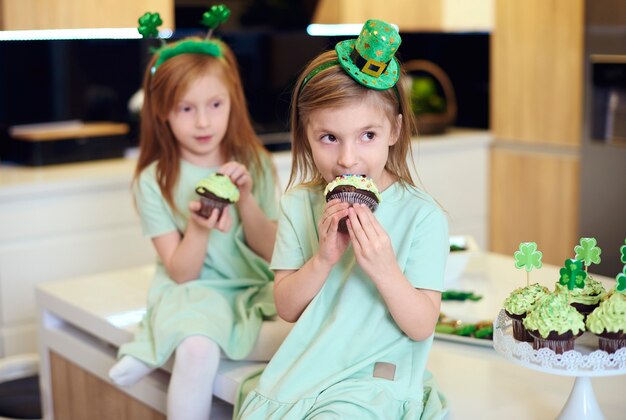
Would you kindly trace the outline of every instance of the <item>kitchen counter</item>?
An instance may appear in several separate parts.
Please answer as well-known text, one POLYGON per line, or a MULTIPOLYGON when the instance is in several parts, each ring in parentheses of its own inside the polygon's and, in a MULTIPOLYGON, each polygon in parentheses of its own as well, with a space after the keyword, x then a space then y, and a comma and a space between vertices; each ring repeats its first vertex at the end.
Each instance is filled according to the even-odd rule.
MULTIPOLYGON (((39 315, 42 392, 46 419, 52 419, 54 394, 63 394, 67 384, 55 378, 50 362, 52 353, 59 355, 87 374, 107 382, 106 373, 114 362, 117 346, 131 338, 144 310, 146 294, 153 268, 149 266, 133 268, 38 285, 36 293, 39 315)), ((450 404, 450 419, 550 419, 556 417, 567 400, 576 378, 539 372, 511 363, 482 341, 469 339, 465 341, 437 335, 428 362, 428 368, 434 375, 450 404)), ((508 293, 526 282, 525 271, 515 269, 512 257, 474 251, 469 256, 465 270, 459 278, 447 282, 446 289, 470 290, 484 297, 478 302, 443 302, 442 313, 473 322, 479 319, 494 319, 508 293)), ((598 404, 608 420, 623 418, 626 407, 622 392, 626 387, 626 375, 591 378, 598 404)), ((126 398, 141 402, 159 413, 164 412, 165 394, 168 378, 166 365, 164 370, 155 372, 129 390, 115 394, 117 399, 126 398)), ((244 375, 264 365, 257 363, 222 361, 213 393, 222 400, 232 403, 238 382, 244 375)), ((553 288, 560 267, 545 265, 531 273, 531 280, 553 288)), ((614 286, 614 280, 600 276, 594 276, 609 288, 614 286)), ((79 397, 74 397, 73 403, 81 404, 79 397)))

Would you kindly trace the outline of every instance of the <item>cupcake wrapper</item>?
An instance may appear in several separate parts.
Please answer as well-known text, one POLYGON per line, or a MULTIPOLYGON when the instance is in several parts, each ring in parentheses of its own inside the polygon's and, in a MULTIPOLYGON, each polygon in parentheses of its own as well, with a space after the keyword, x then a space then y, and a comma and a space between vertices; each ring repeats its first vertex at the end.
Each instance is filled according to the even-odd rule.
POLYGON ((548 348, 552 350, 557 354, 561 354, 567 351, 574 349, 574 339, 564 340, 548 340, 540 339, 534 336, 533 347, 536 351, 541 348, 548 348))
POLYGON ((604 350, 608 353, 614 353, 621 348, 626 347, 626 338, 617 339, 611 338, 605 338, 600 336, 598 339, 598 346, 600 350, 604 350))
POLYGON ((512 318, 513 334, 514 339, 521 341, 532 343, 534 339, 528 332, 526 328, 524 327, 523 323, 523 319, 518 319, 512 318))
POLYGON ((198 212, 199 215, 207 219, 215 208, 219 209, 220 215, 224 208, 228 206, 231 203, 220 201, 215 200, 205 197, 201 196, 199 199, 201 206, 200 210, 198 212))
POLYGON ((528 332, 533 338, 533 347, 536 351, 541 348, 547 348, 552 349, 555 353, 560 354, 574 349, 574 343, 576 338, 583 334, 583 330, 575 335, 571 330, 562 334, 558 334, 555 330, 550 332, 547 338, 542 337, 536 329, 528 332))
POLYGON ((340 192, 332 194, 332 199, 339 198, 343 202, 347 202, 353 204, 357 203, 366 205, 370 208, 372 212, 377 209, 378 203, 375 198, 369 196, 359 192, 340 192))

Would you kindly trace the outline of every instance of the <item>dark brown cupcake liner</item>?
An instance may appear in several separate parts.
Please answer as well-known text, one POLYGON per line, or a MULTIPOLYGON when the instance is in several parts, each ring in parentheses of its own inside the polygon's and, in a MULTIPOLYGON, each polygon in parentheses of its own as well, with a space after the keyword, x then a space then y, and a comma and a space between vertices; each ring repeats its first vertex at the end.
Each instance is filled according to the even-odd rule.
POLYGON ((219 200, 214 199, 205 197, 204 196, 200 196, 199 200, 201 204, 201 208, 197 212, 200 216, 205 218, 209 218, 213 210, 214 209, 218 209, 221 217, 221 213, 230 203, 229 201, 219 200))
POLYGON ((575 339, 583 333, 582 331, 575 336, 572 331, 560 334, 552 330, 546 338, 542 337, 537 330, 530 330, 529 333, 533 338, 533 347, 536 351, 541 348, 548 348, 552 350, 557 354, 561 354, 574 348, 575 339))
POLYGON ((526 316, 526 314, 519 315, 517 314, 512 314, 505 310, 506 315, 511 318, 513 330, 513 338, 518 341, 530 342, 531 344, 533 341, 533 337, 529 334, 527 329, 523 324, 523 320, 526 316))
POLYGON ((601 333, 596 335, 598 338, 598 346, 600 350, 604 350, 608 353, 614 353, 618 350, 622 348, 626 347, 626 336, 623 331, 617 332, 609 332, 605 331, 601 333))
POLYGON ((329 194, 329 198, 332 199, 339 198, 343 202, 347 202, 353 204, 357 203, 367 205, 371 211, 375 211, 378 205, 378 201, 376 199, 358 191, 352 192, 343 192, 333 193, 329 194))
POLYGON ((622 348, 626 347, 626 338, 616 339, 610 338, 606 338, 599 336, 598 339, 598 346, 600 350, 604 350, 608 353, 614 353, 618 350, 622 348))

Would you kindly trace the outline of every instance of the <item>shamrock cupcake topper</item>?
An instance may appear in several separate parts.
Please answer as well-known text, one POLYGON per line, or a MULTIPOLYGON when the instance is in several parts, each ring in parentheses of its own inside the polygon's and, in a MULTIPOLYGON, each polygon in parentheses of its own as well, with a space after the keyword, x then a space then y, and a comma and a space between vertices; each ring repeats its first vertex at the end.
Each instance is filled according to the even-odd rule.
MULTIPOLYGON (((214 30, 228 19, 230 15, 230 9, 223 5, 214 5, 208 11, 203 14, 201 23, 209 28, 207 34, 203 40, 191 39, 184 40, 176 43, 171 46, 166 44, 162 39, 162 47, 152 52, 159 57, 151 69, 153 75, 161 64, 171 58, 183 54, 204 54, 216 57, 222 57, 222 51, 219 43, 215 42, 211 39, 214 30)), ((163 23, 158 13, 151 13, 147 12, 138 19, 138 32, 145 38, 158 37, 158 26, 163 23)))
POLYGON ((519 246, 519 250, 514 253, 515 267, 519 269, 523 268, 526 270, 527 286, 529 285, 529 277, 530 271, 534 268, 538 269, 542 267, 542 252, 537 250, 537 244, 534 242, 522 242, 519 246))
POLYGON ((567 287, 569 291, 575 288, 583 288, 587 277, 587 272, 583 268, 583 262, 578 260, 572 259, 566 259, 564 265, 564 267, 560 269, 560 276, 559 283, 567 287))
POLYGON ((616 290, 619 292, 626 293, 626 265, 624 265, 622 272, 623 273, 619 273, 616 277, 617 284, 616 285, 616 290))
POLYGON ((622 263, 626 264, 626 239, 624 240, 625 244, 620 247, 620 252, 621 254, 620 259, 622 263))
POLYGON ((597 246, 597 242, 595 238, 580 238, 580 245, 575 246, 574 250, 575 252, 575 259, 583 262, 584 264, 585 271, 588 271, 588 267, 593 263, 598 265, 601 261, 600 255, 602 250, 597 246))

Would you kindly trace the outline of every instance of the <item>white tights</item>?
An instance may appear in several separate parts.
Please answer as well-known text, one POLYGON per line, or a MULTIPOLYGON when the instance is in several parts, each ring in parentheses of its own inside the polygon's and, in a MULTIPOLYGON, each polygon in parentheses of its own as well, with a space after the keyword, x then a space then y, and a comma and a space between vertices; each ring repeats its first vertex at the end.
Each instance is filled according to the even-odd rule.
POLYGON ((220 348, 216 343, 204 336, 194 336, 186 338, 178 347, 168 389, 167 406, 167 420, 207 420, 210 416, 212 397, 212 390, 220 359, 220 348))
MULTIPOLYGON (((204 336, 191 336, 182 341, 176 350, 175 359, 167 395, 167 420, 205 420, 209 418, 211 409, 213 385, 220 359, 220 348, 216 343, 204 336)), ((131 356, 125 355, 109 372, 109 376, 113 382, 122 387, 131 387, 154 369, 131 356)))

